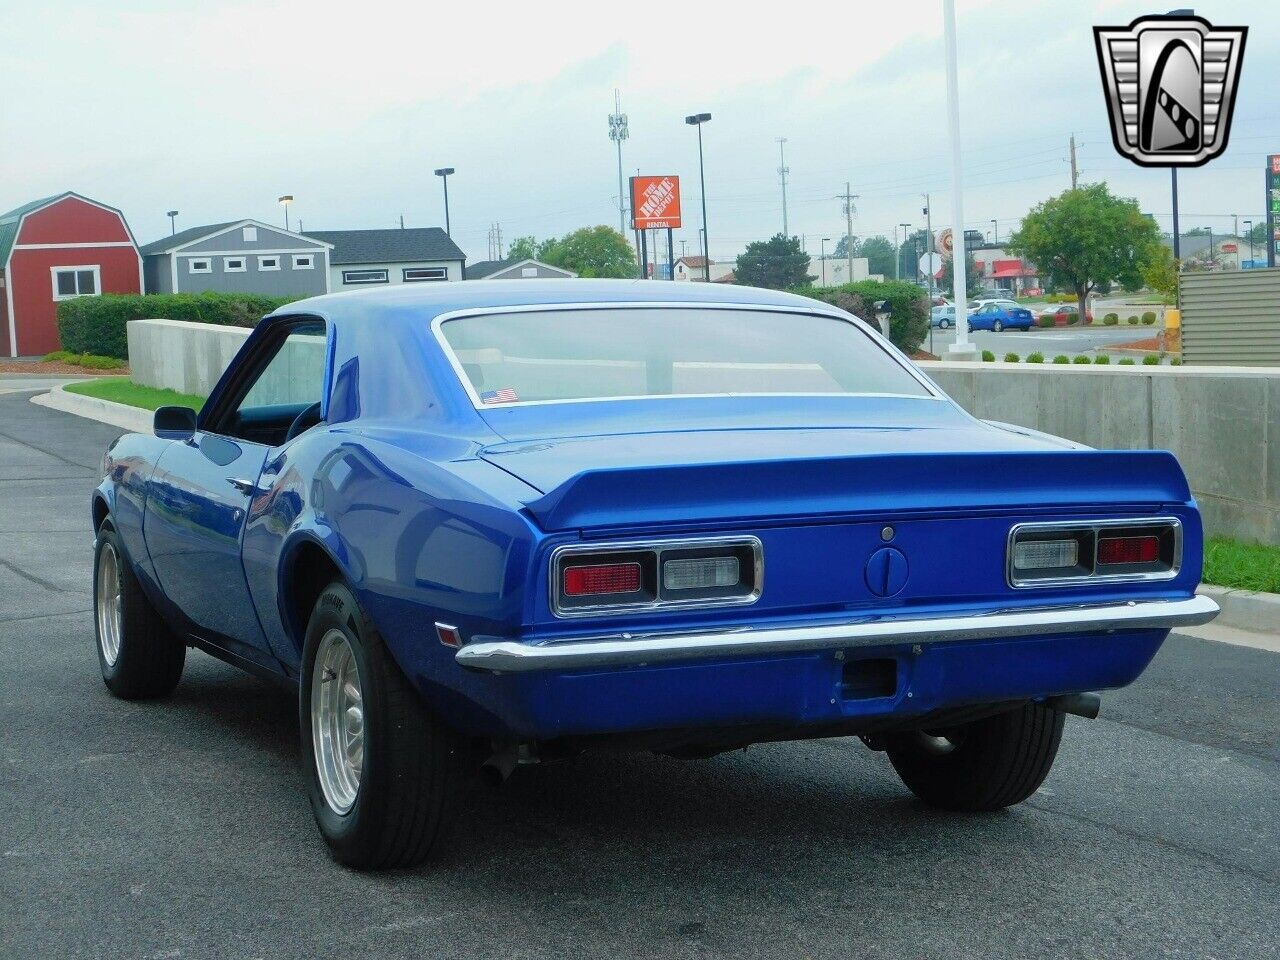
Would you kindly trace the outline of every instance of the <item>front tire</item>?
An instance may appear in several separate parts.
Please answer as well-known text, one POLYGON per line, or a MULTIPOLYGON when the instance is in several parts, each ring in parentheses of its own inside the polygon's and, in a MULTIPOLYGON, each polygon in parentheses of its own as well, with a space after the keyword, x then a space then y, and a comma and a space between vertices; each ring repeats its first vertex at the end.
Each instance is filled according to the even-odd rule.
POLYGON ((940 321, 939 326, 941 329, 945 330, 950 328, 951 324, 949 320, 944 319, 940 321))
POLYGON ((1022 802, 1038 789, 1050 771, 1060 743, 1065 713, 1033 702, 1020 708, 946 729, 896 734, 890 737, 886 746, 889 759, 906 786, 924 802, 943 809, 973 812, 992 811, 1022 802))
POLYGON ((444 834, 468 778, 465 746, 460 737, 431 714, 389 653, 378 633, 345 585, 334 582, 320 594, 308 624, 300 689, 300 725, 309 799, 320 831, 337 860, 358 870, 418 866, 433 853, 444 834))
POLYGON ((118 697, 128 700, 155 699, 168 696, 179 682, 184 667, 186 648, 174 635, 146 597, 128 561, 118 534, 107 520, 99 530, 95 546, 94 581, 94 615, 98 657, 104 684, 118 697))

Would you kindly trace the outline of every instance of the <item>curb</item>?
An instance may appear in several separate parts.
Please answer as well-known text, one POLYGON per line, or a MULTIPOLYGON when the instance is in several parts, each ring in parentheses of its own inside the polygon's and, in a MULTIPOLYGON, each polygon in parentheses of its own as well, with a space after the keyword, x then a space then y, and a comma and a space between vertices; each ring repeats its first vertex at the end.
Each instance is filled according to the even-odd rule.
POLYGON ((1197 593, 1213 598, 1222 609, 1213 624, 1256 633, 1280 635, 1280 594, 1265 593, 1203 584, 1197 593))
POLYGON ((88 396, 66 392, 60 384, 47 393, 38 394, 30 398, 30 402, 64 412, 105 423, 133 432, 151 433, 153 425, 153 411, 88 396))

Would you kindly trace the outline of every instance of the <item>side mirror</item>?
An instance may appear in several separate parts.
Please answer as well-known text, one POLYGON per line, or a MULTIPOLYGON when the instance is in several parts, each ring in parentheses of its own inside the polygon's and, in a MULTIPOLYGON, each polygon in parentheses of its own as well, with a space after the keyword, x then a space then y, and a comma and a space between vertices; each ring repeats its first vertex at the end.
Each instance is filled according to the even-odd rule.
POLYGON ((153 421, 153 429, 156 436, 163 439, 178 440, 189 440, 197 430, 196 413, 193 409, 183 406, 165 406, 156 409, 153 421))

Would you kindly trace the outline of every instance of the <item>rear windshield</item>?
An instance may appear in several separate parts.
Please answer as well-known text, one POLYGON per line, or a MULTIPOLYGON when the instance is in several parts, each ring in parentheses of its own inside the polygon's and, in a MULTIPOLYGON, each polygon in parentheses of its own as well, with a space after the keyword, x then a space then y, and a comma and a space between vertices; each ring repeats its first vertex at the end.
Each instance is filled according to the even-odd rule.
POLYGON ((535 311, 455 318, 440 325, 443 336, 481 404, 691 395, 756 394, 884 394, 930 397, 920 381, 855 325, 838 318, 752 310, 663 307, 535 311))

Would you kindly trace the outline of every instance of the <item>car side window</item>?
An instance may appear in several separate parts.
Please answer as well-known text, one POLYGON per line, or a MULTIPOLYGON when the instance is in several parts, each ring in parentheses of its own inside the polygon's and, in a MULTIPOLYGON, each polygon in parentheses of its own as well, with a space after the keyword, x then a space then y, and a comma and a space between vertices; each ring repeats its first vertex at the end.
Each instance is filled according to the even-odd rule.
POLYGON ((277 340, 266 356, 260 357, 254 365, 256 369, 241 387, 238 399, 229 398, 225 411, 210 428, 213 432, 274 446, 282 443, 293 435, 320 422, 319 409, 325 391, 326 347, 326 327, 322 320, 302 322, 289 328, 286 335, 277 340))

